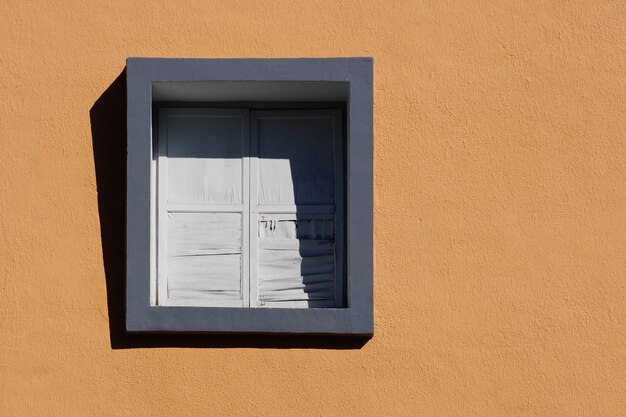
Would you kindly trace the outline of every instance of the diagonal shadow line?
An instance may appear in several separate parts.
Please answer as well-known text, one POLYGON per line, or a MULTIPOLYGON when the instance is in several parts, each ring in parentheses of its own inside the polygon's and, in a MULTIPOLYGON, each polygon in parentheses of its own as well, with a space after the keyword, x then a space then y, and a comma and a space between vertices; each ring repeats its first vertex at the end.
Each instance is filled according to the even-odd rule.
POLYGON ((138 334, 125 332, 126 222, 126 147, 127 143, 126 120, 126 70, 124 69, 93 105, 89 112, 91 125, 92 141, 98 196, 98 206, 106 284, 110 339, 112 349, 150 348, 169 347, 192 348, 256 348, 289 349, 293 348, 308 349, 359 349, 369 341, 368 337, 320 335, 267 335, 245 334, 238 335, 228 334, 153 333, 138 334))

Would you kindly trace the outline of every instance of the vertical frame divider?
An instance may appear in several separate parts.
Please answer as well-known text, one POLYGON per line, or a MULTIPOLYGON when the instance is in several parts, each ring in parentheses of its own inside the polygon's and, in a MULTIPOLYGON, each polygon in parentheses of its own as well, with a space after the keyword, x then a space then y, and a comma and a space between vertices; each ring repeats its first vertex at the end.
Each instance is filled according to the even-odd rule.
POLYGON ((150 133, 151 133, 150 156, 150 283, 150 306, 154 306, 158 305, 157 298, 157 287, 158 283, 157 276, 157 221, 158 217, 157 212, 157 163, 159 136, 159 118, 160 110, 155 106, 153 106, 151 116, 152 121, 150 133))
POLYGON ((242 265, 241 284, 243 303, 244 307, 251 307, 250 296, 250 255, 251 251, 250 240, 250 214, 251 208, 250 199, 250 161, 251 157, 250 148, 250 118, 248 109, 241 110, 242 116, 242 148, 243 146, 242 177, 243 211, 241 218, 242 222, 242 228, 241 259, 242 265))
POLYGON ((258 114, 255 112, 250 112, 250 163, 249 170, 250 174, 249 181, 249 194, 250 214, 249 223, 250 241, 249 239, 250 255, 250 307, 259 307, 258 282, 258 229, 259 225, 258 216, 258 157, 259 153, 258 134, 258 114))
POLYGON ((334 190, 335 212, 335 292, 335 307, 339 308, 344 307, 344 289, 347 279, 347 275, 344 271, 344 258, 345 254, 344 235, 345 216, 344 203, 344 175, 343 152, 342 115, 340 110, 334 110, 332 113, 333 124, 334 162, 334 190))
POLYGON ((159 124, 158 147, 157 168, 158 172, 157 179, 157 267, 157 304, 162 306, 167 305, 167 300, 168 296, 167 291, 167 218, 167 163, 168 117, 162 112, 159 113, 159 124))

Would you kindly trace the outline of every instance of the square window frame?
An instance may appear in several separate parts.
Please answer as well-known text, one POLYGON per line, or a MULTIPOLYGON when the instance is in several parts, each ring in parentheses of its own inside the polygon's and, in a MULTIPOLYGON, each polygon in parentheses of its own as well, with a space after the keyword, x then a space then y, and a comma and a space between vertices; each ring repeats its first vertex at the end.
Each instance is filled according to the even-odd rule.
POLYGON ((373 59, 369 57, 355 58, 288 58, 224 59, 138 58, 127 58, 127 176, 126 273, 126 330, 130 332, 162 332, 316 334, 372 336, 374 331, 373 302, 373 59), (186 307, 151 306, 150 295, 152 216, 151 162, 153 155, 153 109, 152 84, 156 82, 205 82, 209 81, 224 82, 234 81, 283 82, 346 82, 350 91, 346 100, 345 197, 345 232, 346 308, 292 308, 186 307))

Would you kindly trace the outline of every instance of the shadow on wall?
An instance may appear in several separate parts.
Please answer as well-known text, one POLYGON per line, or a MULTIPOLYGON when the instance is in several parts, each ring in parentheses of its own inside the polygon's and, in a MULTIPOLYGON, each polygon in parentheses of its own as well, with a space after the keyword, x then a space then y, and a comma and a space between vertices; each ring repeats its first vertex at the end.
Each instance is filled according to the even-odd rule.
POLYGON ((333 336, 277 335, 222 335, 166 333, 150 334, 127 333, 125 329, 126 219, 126 74, 124 70, 94 104, 90 111, 90 116, 98 196, 98 204, 106 283, 111 348, 117 349, 163 347, 213 348, 234 348, 238 347, 269 348, 346 349, 359 349, 367 342, 369 338, 333 336))

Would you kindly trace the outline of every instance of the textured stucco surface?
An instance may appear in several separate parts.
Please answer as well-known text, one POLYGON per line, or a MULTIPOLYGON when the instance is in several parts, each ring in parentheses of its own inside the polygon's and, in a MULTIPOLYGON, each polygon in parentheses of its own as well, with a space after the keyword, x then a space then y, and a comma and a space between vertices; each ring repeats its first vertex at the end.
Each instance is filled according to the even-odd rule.
POLYGON ((450 416, 626 416, 626 24, 624 2, 488 2, 270 2, 4 1, 0 5, 0 386, 0 416, 44 416, 337 415, 450 416), (123 344, 109 327, 109 314, 118 321, 115 278, 104 274, 122 270, 118 263, 123 189, 117 189, 123 149, 113 134, 121 128, 119 82, 105 93, 123 69, 126 56, 201 57, 312 57, 367 55, 375 58, 375 337, 359 349, 318 349, 312 347, 347 347, 340 342, 302 343, 251 339, 178 343, 170 339, 147 346, 140 341, 123 344))

